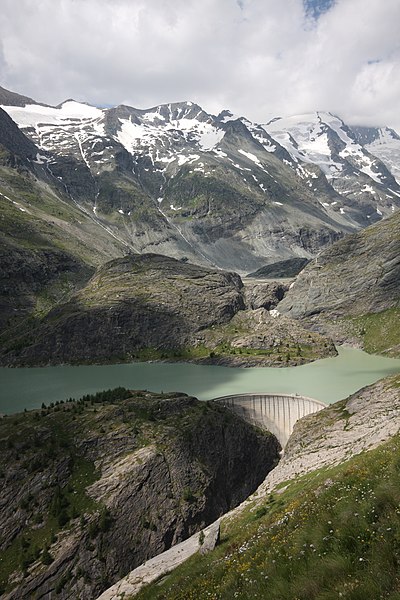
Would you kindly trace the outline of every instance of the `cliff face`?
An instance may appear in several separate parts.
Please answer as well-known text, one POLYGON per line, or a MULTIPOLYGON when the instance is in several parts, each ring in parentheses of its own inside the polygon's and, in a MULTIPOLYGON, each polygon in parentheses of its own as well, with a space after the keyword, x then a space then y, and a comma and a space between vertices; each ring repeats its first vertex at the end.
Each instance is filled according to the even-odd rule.
POLYGON ((220 407, 179 394, 159 395, 121 390, 80 401, 4 418, 0 422, 2 484, 0 495, 1 516, 0 577, 5 599, 51 598, 56 592, 59 599, 94 598, 109 585, 146 560, 189 536, 244 500, 260 483, 277 462, 280 448, 274 436, 256 430, 220 407))

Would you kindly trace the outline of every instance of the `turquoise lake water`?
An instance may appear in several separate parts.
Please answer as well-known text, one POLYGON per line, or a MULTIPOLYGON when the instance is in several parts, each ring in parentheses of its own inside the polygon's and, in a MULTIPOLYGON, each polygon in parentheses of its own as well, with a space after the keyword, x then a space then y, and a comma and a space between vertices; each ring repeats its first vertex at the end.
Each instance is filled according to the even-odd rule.
POLYGON ((246 392, 287 393, 305 395, 329 403, 342 399, 361 388, 391 374, 400 373, 400 359, 392 359, 371 355, 352 348, 341 347, 337 357, 323 359, 303 366, 282 368, 234 368, 176 363, 140 363, 94 366, 61 366, 37 368, 0 368, 0 413, 13 413, 26 409, 39 408, 42 402, 48 403, 73 397, 78 398, 83 395, 105 389, 121 386, 131 389, 145 389, 158 392, 182 391, 206 400, 225 395, 246 392))

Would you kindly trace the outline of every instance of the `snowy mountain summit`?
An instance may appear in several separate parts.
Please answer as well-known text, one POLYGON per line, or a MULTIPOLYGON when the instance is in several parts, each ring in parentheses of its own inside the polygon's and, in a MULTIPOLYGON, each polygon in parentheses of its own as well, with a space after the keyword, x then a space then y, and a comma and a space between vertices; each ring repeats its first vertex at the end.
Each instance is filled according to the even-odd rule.
POLYGON ((276 260, 297 256, 309 258, 325 245, 342 235, 392 213, 400 204, 399 166, 400 138, 392 129, 350 128, 339 118, 329 113, 316 113, 287 118, 277 118, 264 125, 253 123, 226 110, 214 117, 192 102, 165 104, 144 110, 122 105, 104 110, 68 99, 56 108, 40 104, 29 98, 0 89, 2 107, 37 147, 36 164, 63 186, 63 193, 101 226, 107 228, 136 252, 157 251, 225 268, 249 271, 276 260))

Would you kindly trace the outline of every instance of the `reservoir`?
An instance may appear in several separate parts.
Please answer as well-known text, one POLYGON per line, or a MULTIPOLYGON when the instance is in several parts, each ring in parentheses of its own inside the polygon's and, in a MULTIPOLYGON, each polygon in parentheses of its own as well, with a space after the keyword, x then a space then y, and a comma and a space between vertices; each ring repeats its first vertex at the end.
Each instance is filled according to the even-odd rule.
POLYGON ((278 368, 236 368, 176 363, 139 363, 93 366, 61 366, 34 368, 0 368, 0 413, 12 413, 28 409, 39 408, 43 401, 47 404, 72 397, 77 399, 83 395, 106 389, 121 386, 131 389, 144 389, 157 392, 181 391, 205 400, 222 396, 249 392, 260 393, 299 394, 327 403, 331 403, 348 396, 361 388, 389 375, 400 373, 400 359, 393 359, 367 354, 354 348, 340 347, 338 356, 296 367, 278 368))

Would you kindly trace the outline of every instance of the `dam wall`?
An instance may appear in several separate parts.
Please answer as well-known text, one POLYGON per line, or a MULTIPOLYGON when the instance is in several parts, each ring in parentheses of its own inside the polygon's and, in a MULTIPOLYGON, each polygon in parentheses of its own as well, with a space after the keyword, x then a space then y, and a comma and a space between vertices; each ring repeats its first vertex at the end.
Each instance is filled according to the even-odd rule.
POLYGON ((213 401, 217 402, 232 410, 246 421, 261 428, 269 431, 275 435, 283 448, 285 447, 290 435, 297 420, 309 414, 319 411, 326 407, 326 404, 314 399, 307 397, 298 395, 264 394, 247 393, 245 394, 233 395, 216 398, 213 401))

